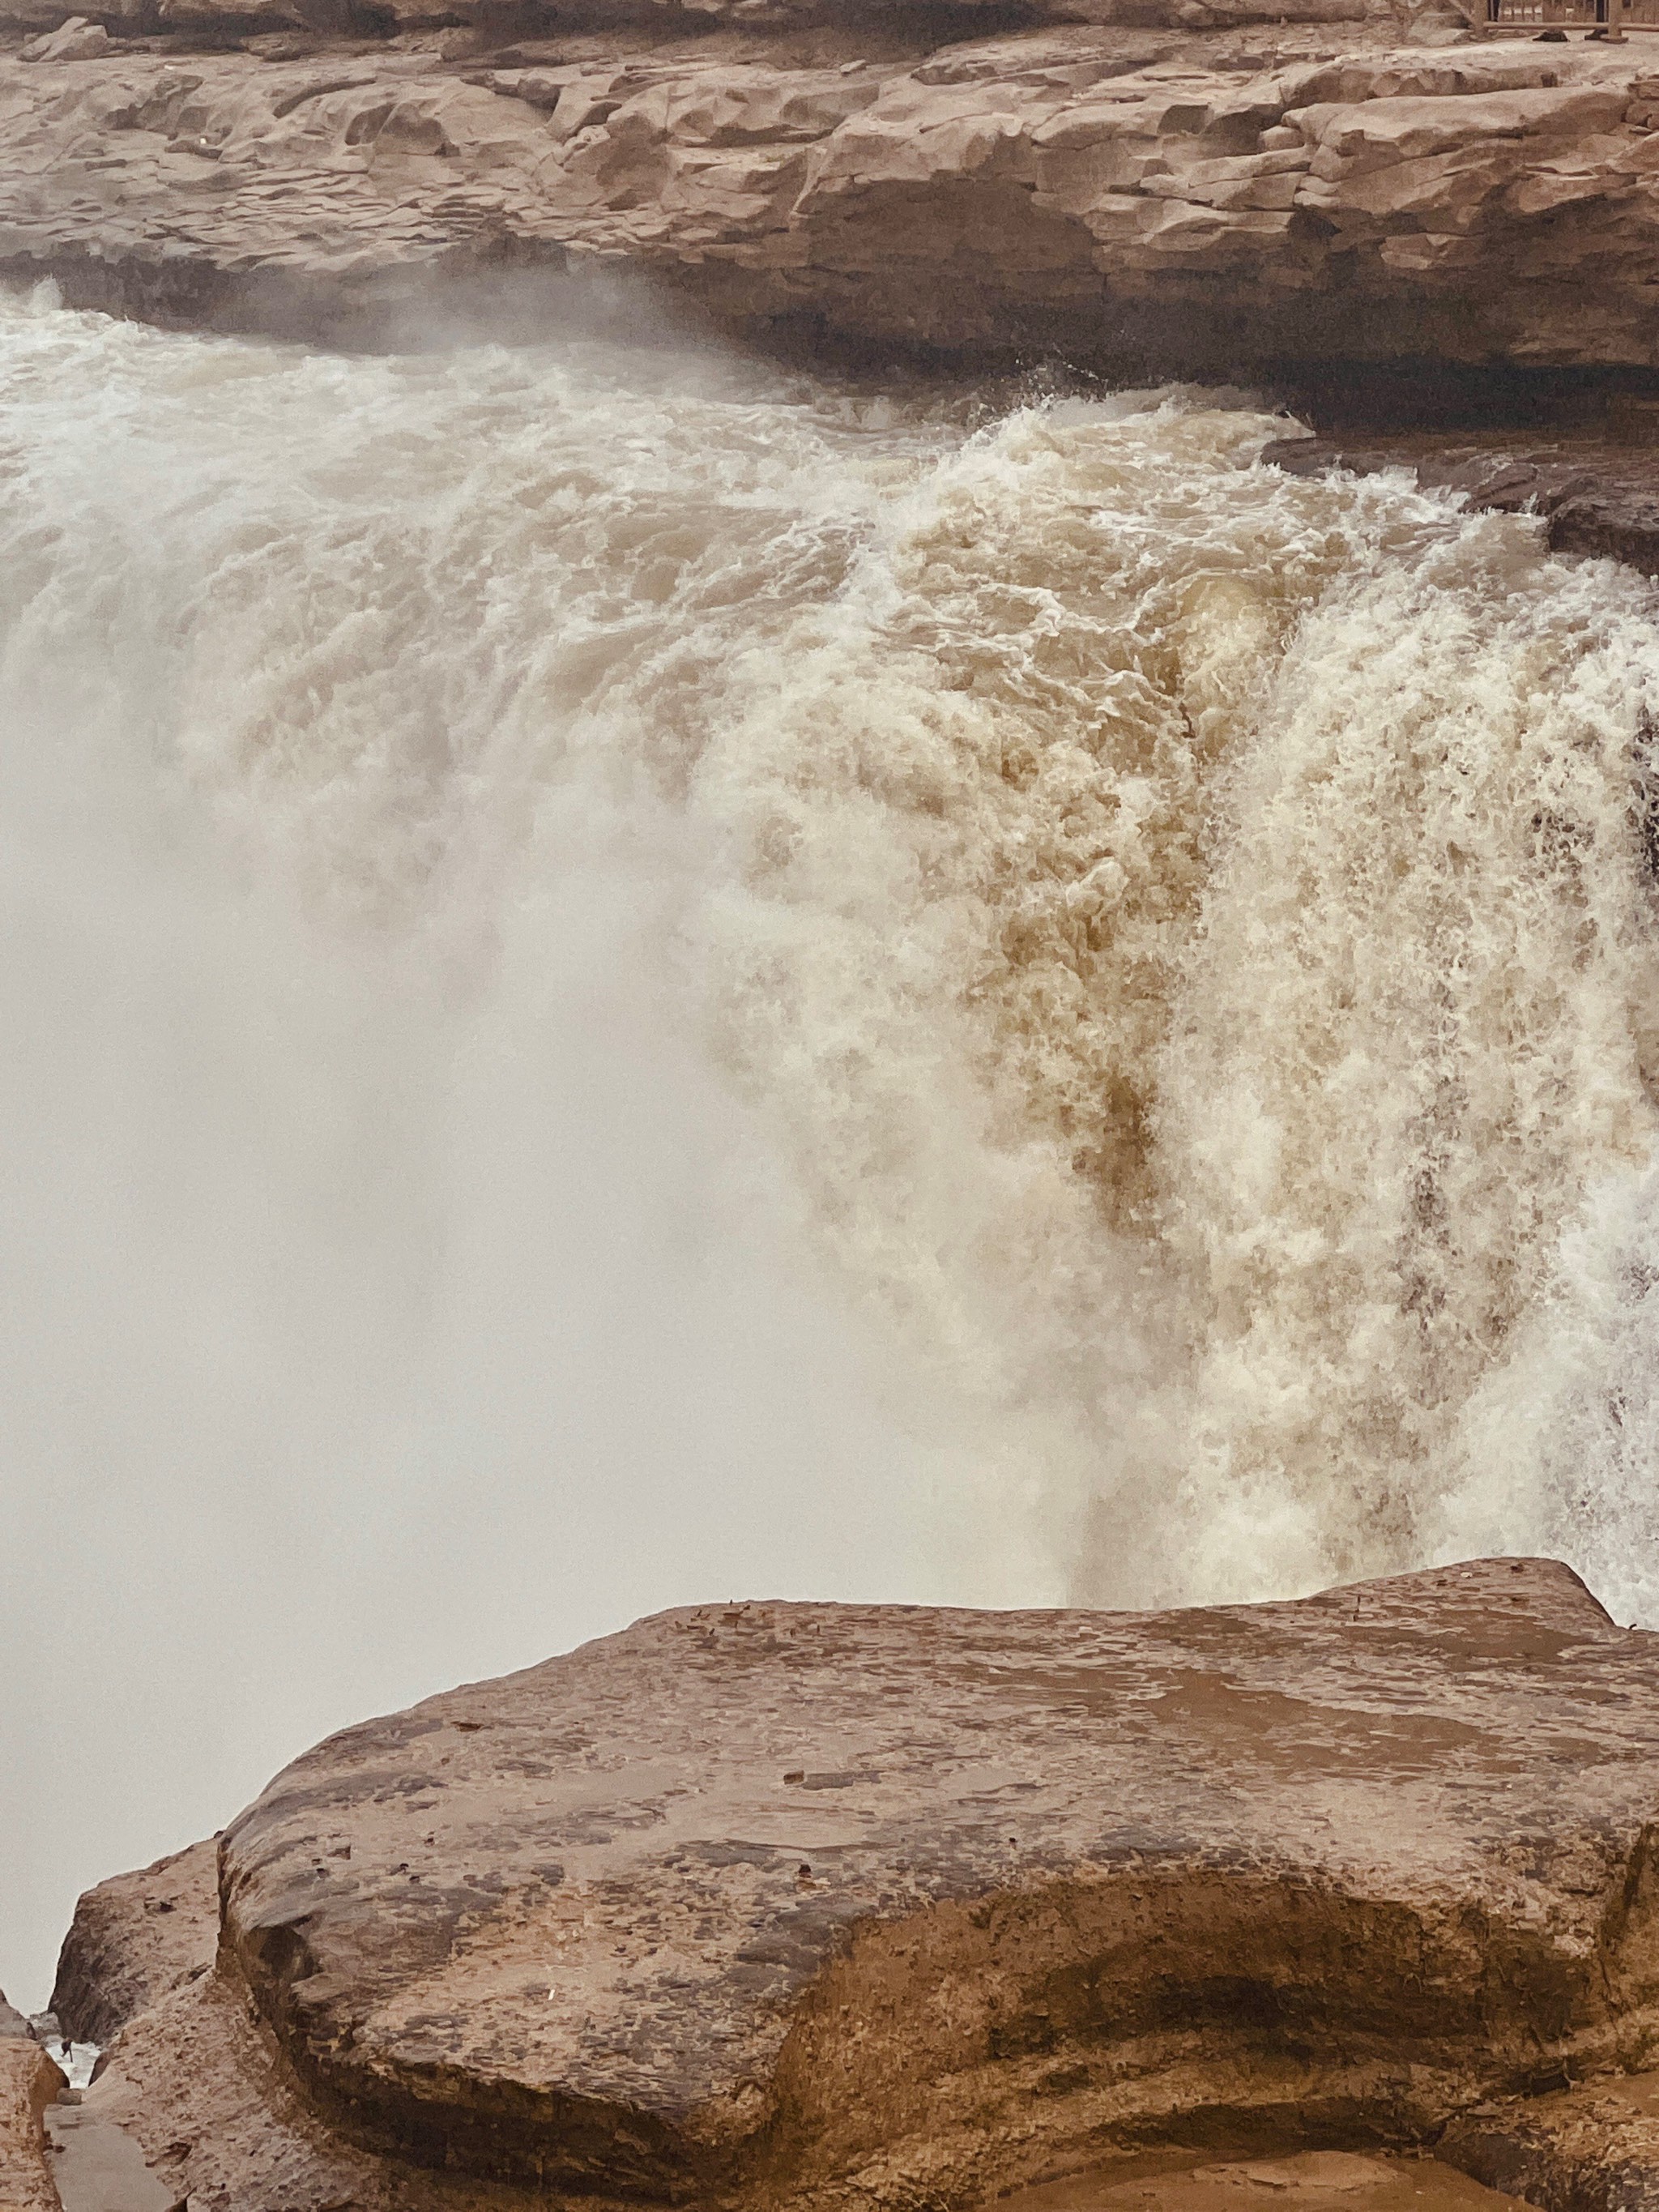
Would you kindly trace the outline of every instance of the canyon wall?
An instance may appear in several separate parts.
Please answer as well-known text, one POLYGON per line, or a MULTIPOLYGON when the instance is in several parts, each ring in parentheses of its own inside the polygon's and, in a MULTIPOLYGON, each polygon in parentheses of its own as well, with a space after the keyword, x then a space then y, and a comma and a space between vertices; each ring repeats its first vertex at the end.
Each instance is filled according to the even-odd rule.
POLYGON ((428 313, 432 279, 604 272, 625 261, 744 332, 985 356, 1060 349, 1073 357, 1215 375, 1319 360, 1650 368, 1659 363, 1659 48, 1474 37, 1455 15, 1359 15, 1362 0, 1288 0, 1266 25, 1193 0, 1150 0, 1140 23, 1114 21, 1115 1, 859 11, 726 0, 697 9, 586 1, 571 15, 417 0, 318 15, 322 0, 132 0, 67 22, 54 0, 4 0, 0 35, 0 269, 57 279, 70 300, 178 320, 336 333, 395 329, 400 309, 428 313))

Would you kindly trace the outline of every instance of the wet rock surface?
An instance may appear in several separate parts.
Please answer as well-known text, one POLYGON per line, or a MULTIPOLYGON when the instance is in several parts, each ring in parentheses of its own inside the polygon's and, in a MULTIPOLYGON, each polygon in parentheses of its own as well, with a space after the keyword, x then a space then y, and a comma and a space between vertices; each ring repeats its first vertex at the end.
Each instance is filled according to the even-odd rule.
POLYGON ((64 2212, 183 2212, 183 2200, 149 2167, 137 2141, 125 2130, 88 2109, 79 2094, 70 2091, 51 2106, 44 2115, 51 2178, 64 2212))
POLYGON ((1242 2111, 1280 2133, 1422 2137, 1480 2097, 1526 2090, 1544 2073, 1638 2063, 1659 2029, 1659 1893, 1649 1860, 1659 1687, 1655 1639, 1616 1628, 1565 1568, 1507 1561, 1401 1578, 1294 1604, 1146 1616, 764 1605, 670 1613, 521 1675, 462 1690, 336 1737, 289 1768, 224 1835, 221 1882, 226 1948, 311 2104, 362 2142, 458 2171, 629 2195, 814 2196, 852 2185, 878 2203, 933 2191, 957 2201, 1034 2179, 1109 2142, 1219 2127, 1242 2111))
POLYGON ((428 314, 433 281, 634 264, 744 331, 1001 356, 1045 349, 1195 374, 1249 374, 1289 359, 1425 360, 1659 367, 1659 58, 1643 45, 1423 44, 1465 33, 1406 12, 1352 21, 1359 0, 1319 0, 1261 25, 1224 8, 1149 0, 1139 27, 1045 3, 1007 14, 902 7, 876 15, 741 4, 531 19, 463 9, 459 21, 398 6, 324 28, 307 1, 162 0, 159 12, 73 17, 36 0, 8 0, 14 33, 0 63, 0 263, 15 276, 53 275, 74 301, 187 322, 363 335, 428 314))
POLYGON ((1473 509, 1540 514, 1548 544, 1559 551, 1614 558, 1650 575, 1659 575, 1659 445, 1620 443, 1583 436, 1554 440, 1472 438, 1405 432, 1379 438, 1296 436, 1266 447, 1262 459, 1300 476, 1340 468, 1364 474, 1399 468, 1413 471, 1420 485, 1462 493, 1473 509))

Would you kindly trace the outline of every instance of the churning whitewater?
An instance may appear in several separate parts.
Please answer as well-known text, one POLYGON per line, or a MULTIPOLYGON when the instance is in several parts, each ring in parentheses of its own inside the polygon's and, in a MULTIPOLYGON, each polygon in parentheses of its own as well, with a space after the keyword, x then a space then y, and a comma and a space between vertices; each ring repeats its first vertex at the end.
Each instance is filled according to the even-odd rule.
MULTIPOLYGON (((1652 588, 1612 566, 1550 556, 1532 520, 1467 514, 1396 477, 1296 481, 1255 459, 1282 427, 1249 397, 1188 390, 982 402, 924 386, 882 396, 711 352, 602 334, 368 358, 158 331, 62 311, 48 288, 4 305, 0 576, 9 894, 50 883, 82 926, 159 948, 90 1020, 129 1026, 123 1076, 76 1095, 111 1178, 133 1167, 133 1115, 166 1118, 198 1080, 263 1094, 235 1145, 286 1164, 256 1206, 216 1152, 165 1222, 154 1291, 232 1367, 250 1356, 216 1316, 229 1244, 273 1249, 305 1289, 268 1304, 288 1364, 231 1392, 249 1431, 294 1418, 281 1379, 352 1344, 353 1454, 488 1460, 498 1422, 554 1483, 580 1486, 559 1392, 490 1384, 507 1338, 532 1378, 581 1291, 554 1293, 521 1162, 595 1115, 617 1126, 594 1203, 669 1218, 688 1204, 768 1222, 805 1304, 777 1388, 811 1394, 814 1362, 841 1361, 776 1483, 835 1481, 834 1405, 866 1389, 860 1465, 925 1491, 947 1595, 1142 1604, 1279 1595, 1484 1547, 1560 1553, 1625 1617, 1659 1620, 1659 1208, 1655 793, 1646 750, 1659 702, 1652 588), (519 1082, 550 1021, 609 1037, 628 997, 684 1056, 650 1108, 737 1133, 704 1154, 635 1159, 622 1090, 519 1082), (436 1038, 471 1071, 441 1110, 410 1072, 436 1038)), ((26 1165, 9 1200, 9 1301, 32 1321, 21 1450, 100 1452, 112 1487, 227 1415, 127 1365, 69 1443, 52 1419, 125 1358, 126 1303, 73 1316, 72 1251, 42 1259, 26 1165)), ((15 1073, 4 1098, 16 1159, 57 1139, 15 1073)))

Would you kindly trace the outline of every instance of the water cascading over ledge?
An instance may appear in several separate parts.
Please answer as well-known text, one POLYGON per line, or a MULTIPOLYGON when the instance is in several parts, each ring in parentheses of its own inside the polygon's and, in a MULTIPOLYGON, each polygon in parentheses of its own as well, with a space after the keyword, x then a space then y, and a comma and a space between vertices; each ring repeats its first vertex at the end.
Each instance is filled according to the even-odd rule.
MULTIPOLYGON (((866 384, 584 325, 552 342, 349 356, 76 314, 46 288, 6 302, 3 542, 8 934, 33 951, 3 974, 13 1146, 9 1449, 84 1560, 107 1547, 124 1597, 201 1650, 152 1759, 185 1763, 255 1679, 273 1707, 352 1637, 452 1680, 512 1606, 545 1648, 550 1583, 599 1556, 569 1535, 592 1494, 629 1499, 615 1555, 717 1539, 706 1577, 776 1587, 752 1527, 810 1528, 813 1581, 867 1572, 920 1499, 960 1595, 1236 1601, 1488 1547, 1570 1551, 1627 1620, 1651 1615, 1651 588, 1633 574, 1550 556, 1535 520, 1467 514, 1395 477, 1291 478, 1256 459, 1285 425, 1239 395, 866 384), (96 1388, 24 1263, 40 1251, 81 1255, 75 1345, 98 1344, 96 1388), (281 1576, 224 1576, 227 1527, 285 1562, 281 1576), (64 1513, 64 1468, 96 1473, 95 1511, 64 1513), (178 1604, 180 1531, 214 1558, 178 1604)), ((180 1999, 144 2101, 193 2142, 179 2102, 218 2042, 257 2069, 265 2035, 222 1979, 180 1999)), ((123 1661, 87 1605, 81 1656, 94 1686, 123 1661)), ((863 1773, 857 1745, 802 1774, 863 1773)), ((59 1769, 30 1801, 56 1819, 59 1769)))
MULTIPOLYGON (((190 1108, 207 1116, 268 1090, 266 1022, 338 1136, 274 1163, 286 1232, 271 1273, 246 1280, 216 1190, 165 1168, 170 1240, 261 1342, 274 1297, 318 1423, 299 1456, 320 1470, 359 1432, 371 1464, 410 1423, 507 1464, 556 1418, 539 1349, 564 1334, 556 1161, 511 1086, 570 1043, 547 999, 573 961, 686 1060, 619 1114, 617 1157, 587 1171, 611 1206, 653 1204, 653 1148, 685 1121, 713 1191, 769 1187, 728 1152, 753 1145, 831 1310, 877 1317, 883 1408, 855 1455, 939 1483, 969 1591, 1017 1596, 1048 1573, 1091 1602, 1253 1596, 1498 1545, 1565 1551, 1631 1619, 1654 1604, 1648 1489, 1654 939, 1647 815, 1656 673, 1644 581, 1547 554, 1527 517, 1465 514, 1390 477, 1291 479, 1254 459, 1280 423, 1193 392, 1020 404, 974 429, 987 395, 920 385, 878 397, 702 351, 573 337, 561 348, 349 358, 175 337, 37 305, 13 308, 6 352, 19 447, 3 524, 12 592, 6 670, 32 742, 13 757, 15 833, 42 855, 17 881, 110 880, 131 909, 108 960, 187 927, 191 960, 160 957, 122 988, 143 1037, 205 1024, 223 1069, 190 1108), (323 1338, 309 1284, 346 1270, 350 1325, 323 1338), (86 423, 119 423, 121 458, 86 465, 86 423), (67 816, 40 780, 76 760, 67 816), (519 1200, 501 1212, 489 1177, 505 1159, 519 1200)), ((823 1379, 826 1434, 872 1391, 828 1380, 837 1319, 814 1321, 785 1366, 823 1379)), ((106 1086, 71 1085, 81 1121, 150 1112, 149 1059, 106 1086)), ((682 1403, 712 1364, 768 1407, 767 1364, 712 1347, 667 1394, 682 1403)), ((228 1430, 239 1464, 273 1449, 257 1370, 228 1430)), ((731 1282, 763 1276, 752 1233, 711 1226, 731 1282)), ((70 996, 108 991, 97 933, 73 959, 70 996)), ((696 1299, 671 1268, 625 1300, 696 1299)), ((21 1403, 53 1367, 19 1350, 21 1403)), ((154 1355, 184 1376, 191 1339, 154 1355)))

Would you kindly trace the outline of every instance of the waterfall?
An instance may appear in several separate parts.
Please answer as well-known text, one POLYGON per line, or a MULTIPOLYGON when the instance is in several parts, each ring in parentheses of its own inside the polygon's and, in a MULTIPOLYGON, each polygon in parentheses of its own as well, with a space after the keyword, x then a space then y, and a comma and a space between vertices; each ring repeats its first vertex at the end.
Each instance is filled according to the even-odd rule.
POLYGON ((1623 1617, 1659 1620, 1650 1468, 1659 1429, 1651 732, 1659 708, 1652 587, 1629 573, 1550 556, 1528 518, 1468 515, 1400 477, 1292 480, 1255 459, 1281 427, 1250 394, 1182 389, 1081 397, 808 375, 665 333, 654 344, 576 324, 556 343, 350 357, 67 313, 47 287, 0 297, 0 1012, 9 1530, 0 1592, 22 1865, 0 1933, 35 1975, 76 1883, 211 1826, 310 1735, 446 1680, 524 1662, 657 1604, 736 1593, 1141 1606, 1284 1595, 1485 1547, 1567 1556, 1623 1617), (39 1723, 51 1705, 95 1756, 68 1762, 39 1723))

